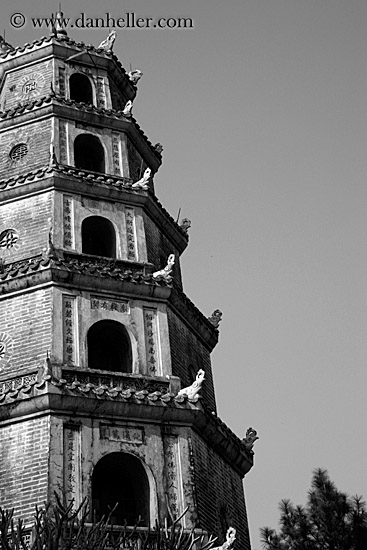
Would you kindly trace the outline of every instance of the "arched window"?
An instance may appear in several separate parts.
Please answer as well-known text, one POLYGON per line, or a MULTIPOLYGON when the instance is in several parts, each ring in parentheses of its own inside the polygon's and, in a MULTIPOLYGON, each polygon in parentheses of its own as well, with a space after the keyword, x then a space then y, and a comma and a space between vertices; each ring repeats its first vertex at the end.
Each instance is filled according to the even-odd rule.
POLYGON ((82 169, 103 173, 105 170, 105 156, 103 147, 98 137, 90 134, 79 134, 74 141, 74 162, 76 167, 82 169))
POLYGON ((79 73, 75 73, 70 76, 69 82, 70 98, 78 102, 93 104, 93 95, 92 86, 90 80, 86 75, 79 73))
POLYGON ((99 216, 89 216, 82 221, 82 252, 86 254, 116 258, 116 237, 113 224, 106 218, 99 216))
POLYGON ((123 525, 126 521, 129 526, 135 526, 140 516, 140 526, 148 526, 150 522, 150 494, 148 477, 144 467, 139 459, 129 453, 114 452, 105 456, 96 464, 92 476, 92 504, 94 520, 97 521, 107 514, 116 506, 111 518, 113 524, 123 525))
POLYGON ((130 339, 126 329, 121 323, 111 320, 101 320, 92 325, 89 330, 87 336, 88 358, 88 368, 117 372, 132 373, 132 356, 130 339))

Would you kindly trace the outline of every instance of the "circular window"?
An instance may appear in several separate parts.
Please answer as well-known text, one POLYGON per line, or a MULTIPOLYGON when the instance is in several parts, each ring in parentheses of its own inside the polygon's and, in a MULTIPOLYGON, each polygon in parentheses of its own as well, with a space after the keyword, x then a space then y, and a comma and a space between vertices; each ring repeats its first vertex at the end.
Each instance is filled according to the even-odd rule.
POLYGON ((18 249, 19 247, 18 243, 19 237, 19 235, 15 229, 7 229, 1 232, 0 233, 0 248, 7 249, 13 249, 11 248, 18 249))
POLYGON ((9 154, 10 159, 13 161, 18 161, 25 157, 26 156, 28 152, 28 148, 26 143, 22 143, 18 144, 12 148, 9 154))

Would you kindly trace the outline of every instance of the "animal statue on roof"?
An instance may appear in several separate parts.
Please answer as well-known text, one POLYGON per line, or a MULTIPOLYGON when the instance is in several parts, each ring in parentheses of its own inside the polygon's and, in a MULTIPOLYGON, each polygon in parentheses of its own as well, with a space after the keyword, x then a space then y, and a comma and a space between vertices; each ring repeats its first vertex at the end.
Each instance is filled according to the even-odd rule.
POLYGON ((122 111, 124 116, 127 117, 131 117, 132 115, 132 110, 133 104, 131 100, 129 100, 125 105, 123 111, 122 111))
POLYGON ((167 261, 167 265, 162 269, 158 271, 153 273, 152 278, 153 276, 153 279, 163 278, 164 279, 168 282, 170 282, 172 278, 171 275, 172 270, 175 262, 175 256, 174 254, 170 254, 167 261))
POLYGON ((236 538, 236 529, 232 527, 229 527, 226 534, 226 540, 222 545, 218 547, 212 548, 212 550, 229 550, 231 549, 236 538))
POLYGON ((188 233, 188 231, 191 226, 191 220, 187 219, 189 218, 184 218, 181 223, 180 226, 181 229, 186 233, 188 233))
POLYGON ((199 369, 197 373, 195 381, 189 386, 182 389, 178 392, 178 396, 185 395, 190 399, 194 399, 197 396, 199 396, 199 392, 201 389, 203 382, 205 379, 205 372, 203 369, 199 369))
POLYGON ((251 427, 249 427, 246 432, 246 435, 244 439, 242 439, 242 443, 243 443, 247 450, 252 451, 255 441, 259 439, 257 435, 257 431, 255 430, 251 427))
POLYGON ((141 70, 137 69, 132 69, 128 74, 130 80, 135 86, 137 83, 143 75, 143 73, 141 70))
POLYGON ((106 52, 111 51, 112 51, 113 47, 116 37, 116 30, 115 32, 114 30, 109 33, 108 37, 99 44, 98 48, 105 50, 106 52))
POLYGON ((5 41, 5 40, 0 34, 0 54, 5 54, 15 49, 12 45, 5 41))
POLYGON ((216 309, 208 319, 211 324, 216 328, 218 328, 220 323, 222 319, 222 312, 218 309, 216 309))
POLYGON ((133 184, 132 183, 132 188, 135 189, 140 188, 144 190, 148 190, 150 188, 149 187, 148 183, 151 176, 151 170, 150 168, 146 168, 144 172, 143 177, 133 184))

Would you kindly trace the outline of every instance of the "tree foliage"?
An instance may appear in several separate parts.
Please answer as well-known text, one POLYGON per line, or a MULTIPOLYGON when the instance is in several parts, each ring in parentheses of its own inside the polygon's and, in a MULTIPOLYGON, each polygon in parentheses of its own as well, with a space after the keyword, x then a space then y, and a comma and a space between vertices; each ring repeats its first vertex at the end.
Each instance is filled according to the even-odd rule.
POLYGON ((120 550, 124 549, 137 550, 192 550, 193 546, 197 550, 211 550, 216 539, 200 536, 196 536, 194 530, 190 532, 184 530, 180 523, 183 514, 173 522, 169 527, 156 525, 155 529, 151 531, 143 529, 139 530, 138 526, 132 529, 125 526, 119 527, 111 525, 112 510, 109 516, 96 523, 88 524, 89 512, 86 500, 76 511, 72 502, 65 506, 55 494, 56 504, 48 504, 43 508, 36 508, 34 522, 29 536, 30 528, 20 519, 14 520, 14 511, 3 510, 0 506, 0 550, 120 550))
POLYGON ((311 488, 308 493, 306 506, 296 506, 286 498, 279 503, 280 515, 280 529, 278 533, 273 529, 265 527, 260 530, 262 543, 265 550, 367 550, 367 514, 366 503, 359 496, 351 497, 337 489, 335 485, 330 479, 326 470, 316 469, 313 473, 311 488))

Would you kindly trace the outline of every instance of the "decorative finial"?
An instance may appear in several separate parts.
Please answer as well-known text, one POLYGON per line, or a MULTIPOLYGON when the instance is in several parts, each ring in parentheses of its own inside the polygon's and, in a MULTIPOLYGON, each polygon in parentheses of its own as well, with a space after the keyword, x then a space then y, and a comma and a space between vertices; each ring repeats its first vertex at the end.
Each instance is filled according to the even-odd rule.
POLYGON ((163 150, 163 148, 162 144, 158 142, 154 146, 155 151, 159 153, 160 154, 162 154, 163 150))
POLYGON ((180 226, 181 229, 186 233, 188 233, 188 231, 191 226, 191 222, 188 218, 184 218, 181 223, 180 226))
POLYGON ((132 115, 132 110, 133 104, 131 100, 129 100, 125 105, 123 111, 122 111, 124 116, 127 117, 131 117, 132 115))
POLYGON ((170 254, 168 258, 166 267, 158 271, 153 273, 152 277, 155 279, 162 278, 168 282, 170 282, 172 278, 171 275, 172 270, 175 262, 175 256, 174 254, 170 254))
POLYGON ((135 189, 139 188, 144 190, 148 190, 150 188, 149 187, 148 183, 151 176, 151 170, 150 168, 146 168, 142 178, 133 184, 132 183, 132 188, 135 189))
POLYGON ((105 50, 107 52, 108 52, 112 51, 113 47, 116 37, 116 31, 114 30, 109 33, 108 37, 99 44, 98 48, 105 50))
POLYGON ((66 26, 66 21, 64 20, 63 11, 62 13, 61 10, 56 14, 54 30, 53 28, 52 30, 57 38, 63 38, 67 37, 66 26))
MULTIPOLYGON (((15 48, 10 44, 0 35, 0 54, 5 54, 9 52, 14 50, 15 48)), ((4 34, 5 36, 5 32, 4 30, 4 34)))
POLYGON ((199 396, 199 392, 201 389, 202 384, 205 379, 205 372, 203 369, 199 369, 197 373, 195 381, 189 386, 180 390, 177 395, 179 396, 184 395, 188 395, 186 396, 190 399, 196 398, 194 397, 199 396))
POLYGON ((259 439, 257 435, 257 431, 251 427, 247 429, 245 438, 241 440, 247 450, 252 451, 255 441, 259 439))
POLYGON ((223 544, 222 546, 218 547, 212 548, 212 550, 230 550, 232 547, 236 538, 236 529, 232 527, 229 527, 226 534, 226 540, 223 544))
POLYGON ((211 324, 216 328, 218 328, 220 323, 222 319, 222 312, 218 309, 216 309, 208 319, 211 324))
POLYGON ((135 70, 131 70, 128 74, 130 80, 135 86, 137 83, 143 75, 143 73, 142 71, 138 69, 133 69, 135 70))

